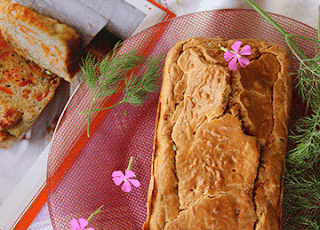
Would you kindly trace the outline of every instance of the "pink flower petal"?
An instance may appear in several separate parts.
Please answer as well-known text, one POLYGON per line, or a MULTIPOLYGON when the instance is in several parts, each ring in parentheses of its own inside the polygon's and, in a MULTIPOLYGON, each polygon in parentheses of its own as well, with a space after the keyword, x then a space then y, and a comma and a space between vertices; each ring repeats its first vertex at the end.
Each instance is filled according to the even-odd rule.
POLYGON ((239 50, 241 45, 242 45, 242 42, 240 41, 236 41, 232 44, 231 48, 236 52, 234 53, 239 54, 239 50))
POLYGON ((119 177, 124 179, 125 177, 122 171, 120 170, 116 171, 115 170, 112 174, 112 177, 119 177))
POLYGON ((126 170, 126 175, 124 176, 128 179, 129 178, 136 177, 135 173, 134 172, 130 170, 126 170))
POLYGON ((125 181, 122 186, 121 189, 125 192, 130 192, 132 189, 132 187, 129 181, 125 181))
POLYGON ((124 180, 124 178, 119 177, 116 177, 112 178, 112 179, 117 186, 119 186, 124 180))
POLYGON ((232 59, 228 64, 229 69, 233 70, 237 70, 237 58, 236 57, 232 59))
POLYGON ((224 59, 227 61, 229 61, 237 55, 233 53, 231 53, 228 49, 228 51, 224 53, 224 59))
POLYGON ((94 228, 90 227, 85 229, 83 230, 96 230, 94 228))
POLYGON ((244 57, 241 57, 238 59, 241 66, 242 67, 244 68, 249 65, 250 61, 248 58, 244 57))
POLYGON ((138 187, 142 184, 136 179, 128 179, 128 180, 134 187, 138 187))
POLYGON ((245 45, 241 50, 239 54, 242 55, 251 55, 252 54, 252 50, 250 46, 251 45, 245 45))
POLYGON ((115 170, 112 174, 113 179, 112 177, 112 179, 117 186, 121 184, 125 179, 125 177, 122 171, 120 170, 116 171, 115 170))
POLYGON ((86 219, 80 218, 79 217, 80 228, 83 229, 88 225, 88 223, 86 219))
POLYGON ((73 218, 71 222, 70 221, 71 226, 71 230, 80 230, 80 226, 78 220, 74 218, 73 218))

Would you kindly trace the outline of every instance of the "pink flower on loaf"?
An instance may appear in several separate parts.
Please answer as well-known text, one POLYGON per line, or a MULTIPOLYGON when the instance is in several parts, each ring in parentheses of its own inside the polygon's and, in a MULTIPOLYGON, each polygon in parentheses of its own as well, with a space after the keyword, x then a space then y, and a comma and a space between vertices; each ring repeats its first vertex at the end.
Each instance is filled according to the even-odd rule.
POLYGON ((87 228, 84 227, 87 227, 88 223, 89 222, 85 219, 81 218, 78 219, 80 220, 78 220, 74 218, 70 223, 71 225, 71 230, 93 230, 95 229, 91 227, 87 228))
POLYGON ((242 43, 241 41, 235 41, 231 47, 232 49, 232 51, 224 49, 222 49, 226 52, 224 54, 224 58, 226 61, 230 61, 228 64, 229 69, 233 70, 237 70, 237 64, 238 60, 242 68, 244 68, 248 66, 250 62, 250 60, 242 55, 250 55, 252 54, 252 50, 250 46, 251 45, 245 45, 240 51, 240 45, 241 47, 242 43))
POLYGON ((117 171, 114 171, 112 174, 112 179, 117 186, 118 186, 123 182, 121 189, 125 192, 130 192, 132 189, 132 184, 134 187, 138 187, 141 185, 139 181, 136 179, 132 179, 136 177, 136 176, 133 171, 129 170, 126 170, 125 172, 125 176, 121 170, 117 171))

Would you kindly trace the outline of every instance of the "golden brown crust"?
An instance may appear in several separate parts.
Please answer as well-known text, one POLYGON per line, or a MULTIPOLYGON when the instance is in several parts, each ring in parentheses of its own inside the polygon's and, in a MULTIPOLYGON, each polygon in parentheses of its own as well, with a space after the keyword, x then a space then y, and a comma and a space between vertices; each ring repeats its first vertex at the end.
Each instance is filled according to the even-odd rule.
POLYGON ((243 39, 243 46, 249 43, 254 53, 248 57, 251 61, 247 68, 236 71, 229 70, 223 56, 224 52, 219 48, 219 44, 229 49, 235 40, 226 40, 219 38, 192 38, 177 43, 168 53, 164 70, 156 127, 150 183, 148 197, 148 214, 143 229, 276 229, 281 229, 282 193, 282 183, 283 167, 286 151, 291 96, 290 61, 287 51, 282 47, 255 39, 243 39))
POLYGON ((79 70, 79 64, 84 51, 78 35, 75 30, 55 20, 37 13, 31 9, 8 1, 3 1, 0 5, 0 28, 4 37, 16 50, 19 54, 49 70, 68 81, 70 81, 79 70))

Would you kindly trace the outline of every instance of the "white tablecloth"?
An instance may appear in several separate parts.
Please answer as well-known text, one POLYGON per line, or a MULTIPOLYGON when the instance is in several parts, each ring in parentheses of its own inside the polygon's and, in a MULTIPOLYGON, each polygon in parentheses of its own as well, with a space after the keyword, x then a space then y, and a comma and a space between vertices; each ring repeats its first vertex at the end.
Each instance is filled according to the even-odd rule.
MULTIPOLYGON (((261 7, 265 11, 282 15, 302 22, 317 29, 318 25, 318 5, 320 5, 320 0, 255 0, 256 4, 261 7)), ((240 8, 245 9, 250 9, 250 6, 243 0, 178 0, 178 3, 174 0, 155 0, 159 3, 173 12, 178 16, 191 13, 196 12, 215 9, 240 8)), ((48 230, 53 229, 50 220, 47 203, 42 209, 38 215, 28 229, 31 230, 48 230)))

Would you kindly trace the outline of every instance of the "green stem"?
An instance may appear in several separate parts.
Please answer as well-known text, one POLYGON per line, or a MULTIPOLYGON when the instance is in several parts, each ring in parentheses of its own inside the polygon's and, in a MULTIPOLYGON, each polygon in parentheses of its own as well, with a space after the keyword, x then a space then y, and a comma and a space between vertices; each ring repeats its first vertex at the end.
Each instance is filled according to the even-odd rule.
POLYGON ((88 112, 89 114, 88 115, 88 119, 87 132, 87 136, 90 137, 90 124, 91 122, 90 121, 92 109, 96 100, 96 98, 94 98, 91 104, 90 109, 88 112))
MULTIPOLYGON (((260 8, 251 0, 246 0, 247 3, 255 10, 264 18, 281 33, 286 39, 287 43, 289 43, 291 44, 291 48, 295 49, 300 56, 304 59, 309 59, 307 55, 304 54, 304 53, 297 44, 293 41, 291 37, 293 35, 290 35, 278 24, 265 12, 260 8)), ((311 66, 314 66, 314 63, 310 61, 310 62, 307 63, 311 66)))
POLYGON ((106 110, 116 107, 116 106, 121 104, 125 102, 123 101, 121 101, 108 107, 100 108, 96 109, 92 109, 85 111, 80 112, 80 114, 82 114, 94 112, 106 110))
POLYGON ((225 52, 226 52, 228 51, 229 50, 223 47, 219 44, 220 49, 225 52))
POLYGON ((132 157, 130 157, 129 164, 127 168, 127 170, 131 170, 131 169, 133 162, 134 158, 132 157))
POLYGON ((101 210, 103 207, 103 205, 99 207, 96 211, 91 214, 87 220, 88 224, 92 218, 96 215, 101 212, 101 210))
POLYGON ((251 0, 246 0, 248 4, 250 4, 251 7, 256 11, 272 25, 282 34, 285 36, 288 33, 278 24, 266 13, 260 8, 251 0))
POLYGON ((319 43, 320 45, 320 40, 318 40, 306 37, 293 34, 287 34, 287 37, 294 37, 299 38, 310 41, 317 43, 319 43))

